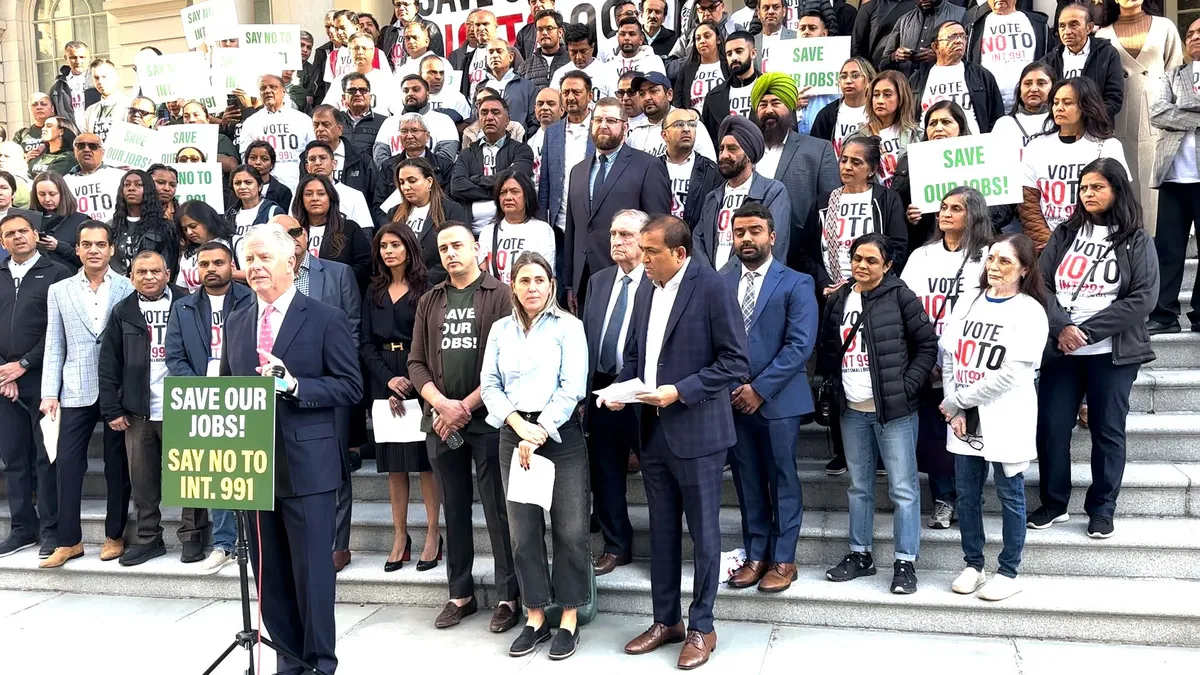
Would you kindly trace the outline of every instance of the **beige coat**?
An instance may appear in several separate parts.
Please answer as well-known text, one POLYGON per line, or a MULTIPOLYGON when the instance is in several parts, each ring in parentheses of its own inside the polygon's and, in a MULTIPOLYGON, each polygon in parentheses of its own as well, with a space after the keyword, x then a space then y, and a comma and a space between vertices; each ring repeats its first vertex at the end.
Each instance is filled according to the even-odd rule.
POLYGON ((1126 78, 1124 105, 1115 122, 1115 135, 1122 143, 1133 181, 1137 185, 1142 203, 1146 228, 1152 235, 1155 230, 1157 217, 1157 194, 1151 187, 1155 148, 1159 131, 1150 124, 1150 105, 1159 98, 1165 73, 1183 64, 1182 41, 1175 25, 1171 20, 1161 17, 1151 17, 1152 21, 1144 45, 1136 59, 1129 54, 1121 44, 1112 26, 1100 29, 1095 35, 1110 40, 1119 53, 1126 78))

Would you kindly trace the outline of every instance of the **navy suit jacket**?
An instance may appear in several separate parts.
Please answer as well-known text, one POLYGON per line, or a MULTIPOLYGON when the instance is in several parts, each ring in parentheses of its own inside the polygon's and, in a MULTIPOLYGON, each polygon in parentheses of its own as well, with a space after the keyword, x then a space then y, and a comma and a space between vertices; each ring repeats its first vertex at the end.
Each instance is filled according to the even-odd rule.
POLYGON ((348 265, 334 261, 320 259, 310 255, 309 260, 309 297, 341 310, 345 313, 354 342, 355 350, 361 343, 361 299, 353 272, 348 265))
MULTIPOLYGON (((206 293, 201 289, 179 301, 174 307, 169 317, 165 339, 166 353, 165 362, 170 374, 174 376, 205 376, 212 351, 211 334, 211 304, 206 293)), ((234 282, 227 293, 224 310, 226 318, 236 310, 254 304, 255 295, 246 285, 234 282)))
MULTIPOLYGON (((556 224, 559 213, 567 206, 563 203, 563 184, 567 174, 573 167, 565 167, 565 130, 568 119, 564 117, 546 129, 542 150, 540 169, 538 199, 540 216, 551 225, 556 224)), ((589 133, 586 141, 587 155, 591 156, 594 152, 594 146, 589 133)))
POLYGON ((587 154, 584 160, 571 169, 565 240, 566 249, 564 278, 568 289, 579 290, 585 265, 592 274, 614 264, 610 256, 609 228, 614 215, 620 210, 637 209, 649 214, 669 214, 671 210, 670 182, 665 165, 660 159, 624 144, 618 151, 604 183, 597 189, 594 200, 590 198, 590 175, 595 152, 587 154))
MULTIPOLYGON (((358 404, 363 392, 357 345, 352 338, 345 313, 338 309, 296 292, 281 325, 271 353, 282 360, 299 385, 295 397, 279 396, 276 403, 276 497, 299 497, 335 490, 342 484, 346 469, 337 436, 334 408, 358 404)), ((223 376, 258 376, 259 358, 257 352, 259 319, 257 298, 251 304, 230 314, 225 325, 226 348, 223 352, 221 370, 223 376)))
MULTIPOLYGON (((819 312, 812 277, 789 268, 777 258, 773 258, 767 270, 757 299, 748 334, 749 375, 751 387, 765 400, 759 410, 766 419, 780 419, 813 413, 814 408, 806 367, 816 344, 819 312)), ((723 271, 728 290, 740 307, 738 285, 746 270, 735 256, 723 271)))
POLYGON ((745 331, 740 312, 722 277, 698 260, 693 260, 683 272, 683 278, 668 319, 657 365, 644 363, 648 326, 655 285, 648 280, 638 288, 624 350, 624 363, 617 382, 644 377, 646 367, 657 367, 657 385, 674 384, 680 395, 679 401, 660 410, 659 414, 668 446, 677 457, 686 459, 702 457, 725 451, 736 442, 730 393, 747 375, 749 367, 745 331))

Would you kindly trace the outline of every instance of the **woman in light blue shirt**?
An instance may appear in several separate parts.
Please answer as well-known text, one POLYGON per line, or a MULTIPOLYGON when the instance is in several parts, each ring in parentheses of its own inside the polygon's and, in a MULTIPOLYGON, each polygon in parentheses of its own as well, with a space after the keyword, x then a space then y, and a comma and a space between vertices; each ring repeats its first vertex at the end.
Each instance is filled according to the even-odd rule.
POLYGON ((553 461, 555 472, 550 514, 555 562, 552 575, 546 555, 544 513, 540 506, 507 501, 517 580, 528 611, 527 624, 509 650, 511 657, 527 655, 552 636, 543 610, 553 602, 563 607, 559 629, 553 637, 549 657, 557 661, 573 655, 578 638, 577 609, 590 601, 591 560, 588 545, 589 492, 587 451, 576 409, 585 396, 588 364, 587 344, 582 323, 556 305, 556 287, 551 264, 539 253, 524 251, 517 258, 512 269, 513 314, 494 323, 488 339, 481 370, 481 392, 489 423, 500 429, 500 465, 506 495, 515 452, 521 468, 528 471, 533 453, 553 461))

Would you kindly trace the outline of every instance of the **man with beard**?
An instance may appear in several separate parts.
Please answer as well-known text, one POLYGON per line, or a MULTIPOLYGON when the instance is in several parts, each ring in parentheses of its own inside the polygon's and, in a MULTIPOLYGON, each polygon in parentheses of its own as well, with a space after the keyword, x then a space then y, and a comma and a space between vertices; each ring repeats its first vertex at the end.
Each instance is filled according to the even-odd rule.
POLYGON ((121 92, 118 72, 115 65, 107 59, 98 59, 90 66, 94 84, 101 97, 99 101, 89 106, 84 110, 79 126, 82 132, 93 133, 100 137, 101 141, 105 140, 114 120, 125 120, 131 99, 121 92))
MULTIPOLYGON (((772 48, 779 44, 780 40, 790 40, 797 37, 797 32, 785 26, 789 11, 786 3, 782 0, 758 0, 758 4, 754 11, 762 26, 762 32, 755 36, 755 47, 758 59, 757 64, 759 72, 768 72, 772 48)), ((828 5, 821 3, 827 8, 832 21, 833 9, 828 5)), ((821 16, 821 11, 812 10, 816 15, 821 16)))
POLYGON ((436 23, 419 16, 418 0, 393 0, 394 20, 392 24, 382 29, 378 42, 389 62, 395 66, 404 59, 404 51, 403 37, 407 35, 407 27, 414 24, 424 27, 429 49, 439 56, 445 56, 444 41, 440 30, 436 23))
POLYGON ((249 116, 243 123, 240 136, 241 156, 245 156, 250 144, 257 140, 264 140, 274 148, 277 157, 273 177, 294 192, 299 179, 300 151, 313 139, 312 120, 305 114, 285 105, 282 79, 275 75, 263 75, 259 80, 259 90, 262 107, 249 116))
POLYGON ((625 141, 628 123, 623 109, 616 99, 606 98, 597 102, 591 121, 591 137, 594 150, 570 170, 565 239, 566 256, 562 279, 568 291, 568 304, 576 314, 583 305, 583 296, 591 275, 614 264, 610 256, 609 231, 614 214, 622 209, 635 209, 650 214, 665 214, 671 212, 670 183, 666 169, 661 160, 631 147, 625 141))
POLYGON ((886 68, 897 70, 908 76, 921 70, 927 70, 937 60, 936 45, 939 27, 946 21, 962 21, 966 10, 962 6, 944 0, 917 0, 915 7, 897 21, 884 50, 885 57, 881 65, 886 68))
POLYGON ((314 109, 312 118, 315 139, 329 145, 333 151, 334 167, 330 178, 336 183, 341 183, 358 191, 368 197, 372 195, 375 182, 375 174, 372 164, 354 148, 343 142, 343 133, 348 121, 346 114, 330 106, 322 105, 314 109))
MULTIPOLYGON (((589 132, 593 83, 588 75, 580 69, 569 73, 560 82, 565 117, 545 129, 538 180, 539 214, 559 232, 565 231, 567 213, 566 204, 569 193, 569 182, 570 170, 594 150, 589 132)), ((561 260, 556 262, 557 269, 562 269, 561 259, 565 259, 564 246, 558 245, 555 252, 561 260)))
POLYGON ((732 227, 737 257, 724 272, 726 284, 740 307, 748 340, 749 374, 731 393, 737 440, 729 456, 742 517, 746 563, 733 574, 728 583, 732 588, 747 588, 757 584, 759 592, 776 593, 786 590, 796 578, 795 553, 802 517, 802 492, 794 455, 803 415, 812 413, 814 408, 805 366, 816 344, 818 315, 813 278, 790 269, 771 254, 777 237, 773 214, 761 204, 747 203, 734 213, 732 227))
POLYGON ((640 17, 647 41, 655 54, 661 57, 666 57, 676 45, 677 33, 663 25, 667 14, 667 0, 642 0, 640 17))
POLYGON ((635 16, 622 19, 618 22, 617 36, 618 48, 616 56, 608 62, 608 66, 615 69, 616 76, 621 77, 630 72, 635 72, 647 73, 652 71, 666 74, 666 68, 662 58, 657 55, 651 47, 645 44, 645 36, 639 21, 635 16))
POLYGON ((717 165, 714 161, 693 151, 698 135, 708 136, 700 130, 699 116, 694 109, 671 109, 663 122, 661 133, 667 151, 663 157, 671 183, 672 201, 671 214, 685 221, 693 231, 700 220, 701 209, 706 195, 713 191, 721 182, 717 165))
POLYGON ((452 158, 456 156, 459 142, 458 132, 453 120, 445 114, 432 109, 429 100, 429 86, 419 75, 409 75, 404 77, 400 84, 403 100, 402 113, 388 118, 382 123, 373 145, 372 156, 376 165, 380 166, 390 157, 399 153, 403 145, 399 132, 401 115, 409 113, 417 113, 422 115, 436 151, 444 152, 452 158))
POLYGON ((968 125, 972 134, 989 133, 995 121, 1004 115, 1003 98, 995 79, 989 71, 978 64, 964 62, 967 34, 962 24, 957 21, 947 21, 939 27, 934 47, 936 54, 936 63, 930 68, 916 72, 908 79, 918 106, 918 119, 924 119, 924 112, 935 102, 948 99, 957 103, 967 115, 968 125))
MULTIPOLYGON (((516 50, 524 60, 529 60, 540 43, 540 39, 544 33, 537 31, 537 18, 544 12, 553 12, 556 8, 556 0, 531 0, 529 4, 530 10, 529 15, 533 19, 518 31, 515 46, 516 50)), ((557 24, 560 28, 564 25, 561 20, 557 24)))
POLYGON ((563 43, 563 17, 552 9, 535 13, 535 23, 537 34, 538 47, 532 56, 527 56, 519 71, 521 75, 532 83, 538 89, 549 86, 551 74, 570 63, 567 51, 563 43))
MULTIPOLYGON (((765 147, 762 132, 755 124, 745 117, 730 115, 723 120, 719 129, 719 150, 718 169, 724 182, 705 196, 698 224, 693 232, 696 257, 705 259, 717 270, 723 270, 734 255, 732 216, 745 203, 758 203, 768 208, 776 222, 790 222, 791 206, 785 186, 778 181, 758 174, 754 171, 756 162, 762 158, 765 147)), ((773 246, 774 256, 786 261, 790 233, 777 235, 773 246)))
POLYGON ((533 173, 532 177, 535 187, 539 187, 541 158, 546 129, 562 118, 563 108, 562 95, 557 89, 543 88, 537 94, 535 99, 534 112, 539 128, 527 141, 534 155, 533 173))
POLYGON ((536 121, 533 115, 533 102, 536 91, 533 83, 521 76, 513 67, 514 52, 505 40, 494 37, 487 45, 487 68, 483 79, 474 91, 486 87, 498 91, 507 103, 511 119, 522 125, 528 130, 536 128, 536 121))
POLYGON ((491 221, 496 212, 493 194, 496 183, 496 176, 502 171, 511 167, 530 176, 533 168, 533 154, 529 146, 510 137, 506 132, 510 121, 507 103, 503 99, 492 97, 481 102, 479 106, 479 118, 482 137, 458 154, 449 189, 450 196, 471 211, 472 219, 471 226, 476 235, 483 226, 491 221))
POLYGON ((460 129, 471 116, 471 109, 466 99, 458 89, 445 87, 446 81, 446 74, 454 70, 447 59, 430 54, 423 58, 420 62, 420 75, 427 84, 429 89, 429 103, 431 108, 449 116, 460 129))
POLYGON ((372 157, 374 141, 384 122, 389 118, 385 115, 378 115, 371 109, 371 83, 366 77, 357 73, 351 73, 343 78, 341 85, 342 93, 342 107, 346 116, 344 132, 348 131, 347 139, 357 152, 366 157, 372 157))
POLYGON ((754 112, 751 102, 751 93, 754 82, 759 76, 755 64, 757 55, 754 46, 754 37, 746 32, 738 31, 731 34, 725 44, 725 55, 730 74, 728 80, 710 91, 705 99, 701 119, 711 138, 715 141, 719 138, 717 134, 721 121, 730 115, 736 115, 753 118, 754 112))
MULTIPOLYGON (((635 76, 631 81, 631 87, 637 91, 643 113, 642 117, 630 122, 628 138, 628 143, 633 147, 657 157, 663 156, 667 151, 663 135, 664 121, 672 109, 671 104, 673 93, 671 80, 665 75, 657 72, 651 72, 644 75, 635 76)), ((707 133, 696 135, 693 142, 697 152, 710 160, 716 161, 716 152, 712 140, 707 133)))
POLYGON ((337 78, 328 90, 322 102, 327 105, 343 105, 344 94, 337 85, 351 72, 359 74, 367 79, 374 94, 374 103, 373 108, 377 113, 385 115, 393 114, 397 106, 394 78, 386 63, 382 64, 384 69, 380 68, 379 60, 375 55, 377 51, 373 39, 368 33, 360 32, 352 35, 346 48, 349 52, 352 63, 347 72, 337 74, 337 78))
POLYGON ((589 77, 592 83, 591 100, 598 100, 605 97, 614 96, 617 80, 614 69, 596 57, 597 46, 595 32, 589 24, 566 24, 564 31, 564 37, 570 62, 558 69, 551 77, 550 86, 561 89, 562 82, 568 74, 574 71, 581 71, 589 77))

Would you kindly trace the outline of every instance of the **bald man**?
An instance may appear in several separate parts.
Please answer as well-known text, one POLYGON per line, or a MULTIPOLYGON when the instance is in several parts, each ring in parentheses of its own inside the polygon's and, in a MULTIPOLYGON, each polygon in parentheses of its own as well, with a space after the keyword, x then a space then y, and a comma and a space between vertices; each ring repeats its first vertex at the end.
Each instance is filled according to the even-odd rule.
POLYGON ((508 103, 510 119, 522 125, 530 132, 538 128, 538 124, 534 115, 536 90, 532 82, 519 74, 514 67, 515 52, 505 40, 494 37, 486 46, 486 67, 483 78, 473 91, 486 87, 500 91, 503 98, 508 103))

